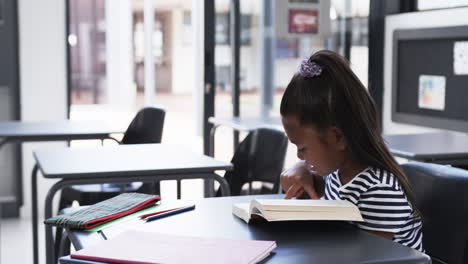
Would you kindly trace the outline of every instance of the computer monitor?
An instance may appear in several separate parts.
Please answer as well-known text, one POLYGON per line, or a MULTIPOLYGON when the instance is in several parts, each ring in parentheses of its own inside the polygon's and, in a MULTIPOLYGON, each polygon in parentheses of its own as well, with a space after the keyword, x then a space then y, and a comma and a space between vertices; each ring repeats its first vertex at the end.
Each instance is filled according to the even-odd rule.
POLYGON ((468 132, 468 26, 395 30, 393 34, 393 47, 392 54, 393 58, 392 73, 392 120, 396 122, 430 127, 468 132))

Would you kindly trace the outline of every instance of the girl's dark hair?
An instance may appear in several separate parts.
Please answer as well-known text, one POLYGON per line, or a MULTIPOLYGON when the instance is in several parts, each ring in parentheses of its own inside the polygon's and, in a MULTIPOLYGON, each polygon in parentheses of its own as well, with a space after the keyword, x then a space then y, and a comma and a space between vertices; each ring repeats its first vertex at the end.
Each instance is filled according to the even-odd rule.
POLYGON ((375 104, 369 93, 351 69, 347 60, 332 51, 324 50, 315 53, 309 58, 309 62, 317 64, 323 70, 318 76, 310 77, 304 77, 297 73, 289 83, 282 98, 280 110, 282 116, 294 115, 298 118, 302 126, 312 126, 321 131, 331 126, 335 126, 342 131, 347 142, 348 150, 353 158, 368 165, 389 171, 398 178, 399 182, 417 214, 420 214, 416 207, 414 196, 407 178, 404 172, 392 155, 384 142, 378 122, 375 104))

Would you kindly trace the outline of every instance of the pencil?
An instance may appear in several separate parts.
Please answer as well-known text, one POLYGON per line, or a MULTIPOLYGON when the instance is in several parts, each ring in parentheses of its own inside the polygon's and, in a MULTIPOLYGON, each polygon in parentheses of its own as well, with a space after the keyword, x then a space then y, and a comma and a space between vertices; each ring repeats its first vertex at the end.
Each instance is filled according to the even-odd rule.
POLYGON ((195 209, 195 205, 190 205, 192 206, 183 207, 171 210, 169 210, 165 212, 157 214, 144 218, 145 221, 148 222, 158 219, 173 215, 188 211, 195 209))

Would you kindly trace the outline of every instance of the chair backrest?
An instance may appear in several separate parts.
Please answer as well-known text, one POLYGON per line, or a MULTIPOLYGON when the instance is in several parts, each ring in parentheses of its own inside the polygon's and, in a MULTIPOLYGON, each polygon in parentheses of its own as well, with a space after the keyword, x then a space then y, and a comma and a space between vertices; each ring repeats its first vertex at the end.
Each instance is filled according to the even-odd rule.
POLYGON ((127 129, 121 142, 121 144, 134 144, 157 143, 161 143, 163 129, 165 116, 165 110, 161 108, 153 107, 147 107, 140 110, 136 115, 132 121, 127 129))
POLYGON ((428 254, 433 258, 433 263, 446 263, 455 264, 468 263, 468 171, 466 170, 443 165, 418 162, 411 162, 402 165, 412 187, 416 201, 416 205, 421 212, 423 223, 423 246, 428 254))
POLYGON ((231 195, 240 195, 241 190, 243 185, 248 182, 257 181, 273 183, 274 188, 271 193, 277 193, 279 188, 279 177, 283 168, 288 142, 287 136, 281 131, 269 128, 260 128, 250 132, 246 137, 239 145, 236 150, 231 161, 233 165, 234 169, 225 173, 225 178, 230 185, 231 191, 231 195))

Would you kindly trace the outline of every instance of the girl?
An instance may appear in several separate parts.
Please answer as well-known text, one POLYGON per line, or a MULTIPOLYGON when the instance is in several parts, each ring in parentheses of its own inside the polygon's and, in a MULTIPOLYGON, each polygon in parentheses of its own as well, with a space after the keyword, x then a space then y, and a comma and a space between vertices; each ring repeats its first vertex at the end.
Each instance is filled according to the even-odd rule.
POLYGON ((335 53, 324 50, 316 53, 302 62, 299 72, 291 80, 283 96, 280 109, 283 125, 291 142, 297 146, 297 156, 301 161, 281 174, 281 184, 286 194, 286 199, 308 195, 311 199, 347 200, 358 206, 365 221, 356 225, 360 228, 418 250, 423 251, 422 240, 422 225, 407 178, 404 173, 387 148, 379 129, 376 110, 373 100, 365 88, 350 68, 346 60, 335 53))

